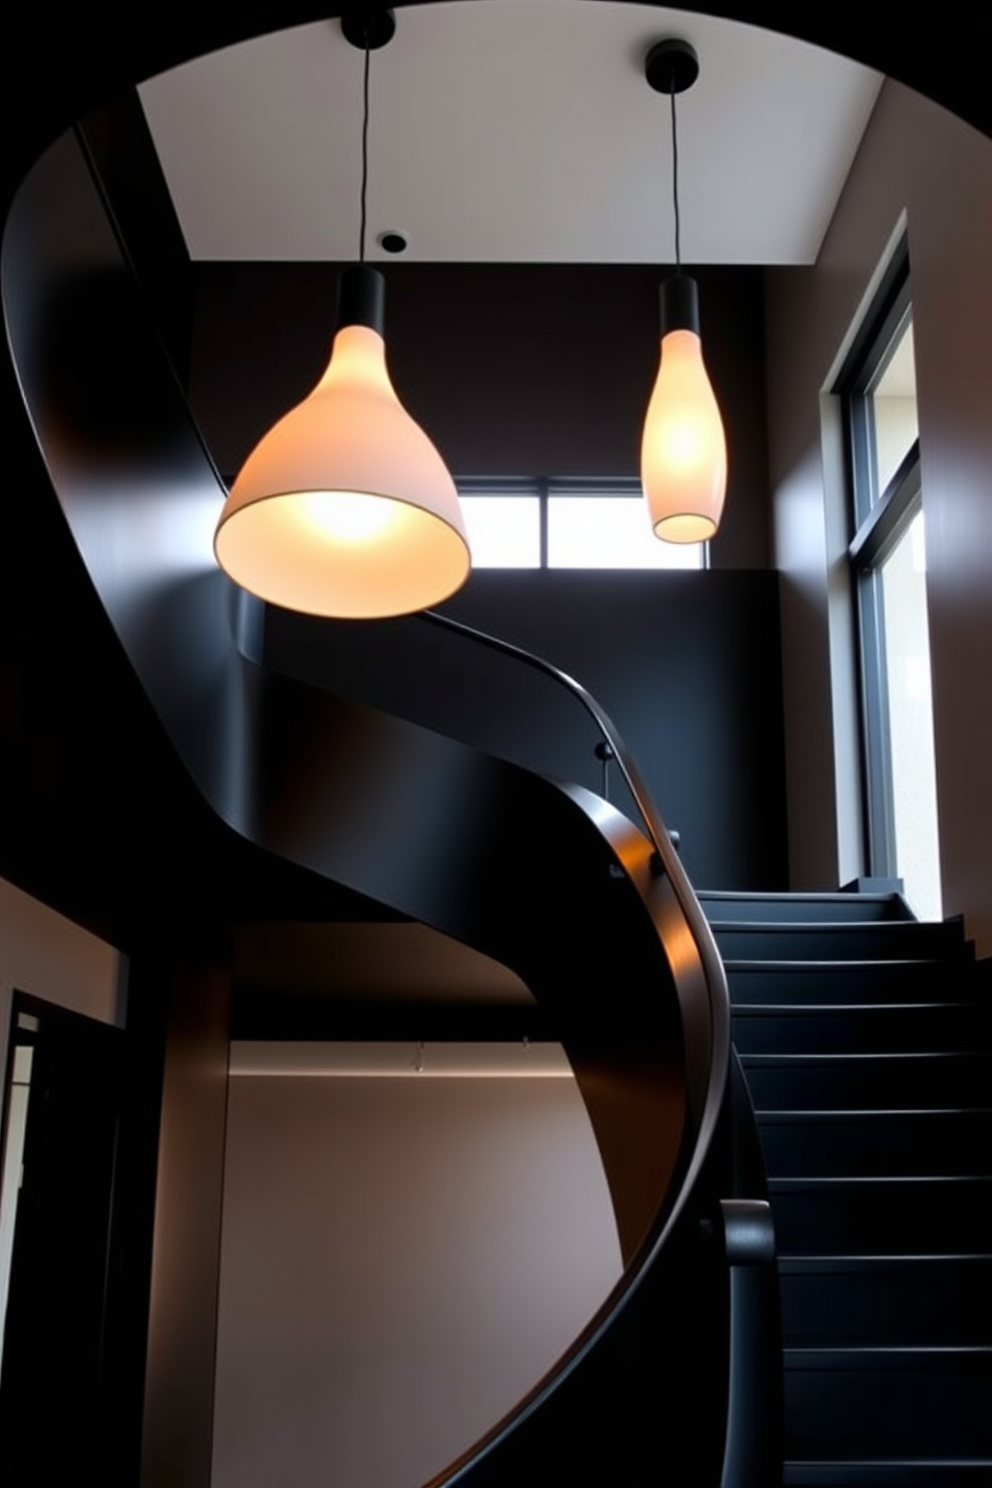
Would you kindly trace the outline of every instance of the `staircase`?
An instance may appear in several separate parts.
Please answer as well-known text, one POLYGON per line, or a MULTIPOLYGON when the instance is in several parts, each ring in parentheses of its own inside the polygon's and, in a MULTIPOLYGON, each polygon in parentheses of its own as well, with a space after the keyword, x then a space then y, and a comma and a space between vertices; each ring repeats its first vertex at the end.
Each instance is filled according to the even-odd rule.
POLYGON ((725 961, 730 989, 734 1038, 757 1114, 775 1224, 783 1323, 785 1488, 843 1485, 847 1488, 954 1488, 992 1481, 992 986, 988 963, 976 964, 958 922, 916 923, 898 894, 773 895, 700 894, 725 961))

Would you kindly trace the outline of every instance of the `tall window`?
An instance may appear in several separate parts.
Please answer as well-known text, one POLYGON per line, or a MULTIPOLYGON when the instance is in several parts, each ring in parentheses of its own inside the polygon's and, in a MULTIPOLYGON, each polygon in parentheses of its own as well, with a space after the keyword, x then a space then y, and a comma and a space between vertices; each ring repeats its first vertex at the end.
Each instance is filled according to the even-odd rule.
POLYGON ((853 535, 848 552, 855 580, 860 636, 867 833, 871 873, 903 877, 910 902, 920 916, 940 918, 941 904, 926 586, 926 552, 921 486, 909 259, 903 249, 882 287, 875 309, 841 379, 848 433, 853 535))

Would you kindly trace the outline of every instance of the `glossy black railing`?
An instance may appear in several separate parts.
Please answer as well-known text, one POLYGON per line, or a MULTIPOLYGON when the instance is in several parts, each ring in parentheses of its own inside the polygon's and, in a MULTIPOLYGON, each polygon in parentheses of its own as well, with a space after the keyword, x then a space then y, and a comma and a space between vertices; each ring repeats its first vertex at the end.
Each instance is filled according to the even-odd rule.
POLYGON ((616 764, 648 834, 654 854, 653 871, 662 871, 669 881, 700 958, 704 983, 708 1028, 700 1029, 700 1018, 703 1002, 694 986, 681 999, 692 1076, 704 1068, 709 1076, 694 1089, 701 1115, 700 1142, 705 1151, 721 1105, 727 1077, 730 1043, 730 1007, 725 971, 710 928, 676 850, 637 764, 614 723, 589 691, 566 672, 524 648, 431 610, 419 617, 426 622, 506 656, 547 677, 577 700, 595 725, 616 764), (699 1063, 692 1056, 699 1052, 699 1063))

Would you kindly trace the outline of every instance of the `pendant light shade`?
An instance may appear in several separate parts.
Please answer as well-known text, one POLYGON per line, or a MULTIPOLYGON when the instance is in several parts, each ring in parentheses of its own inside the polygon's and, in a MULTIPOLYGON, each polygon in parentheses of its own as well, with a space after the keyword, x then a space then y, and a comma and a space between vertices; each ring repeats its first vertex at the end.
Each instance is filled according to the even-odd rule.
POLYGON ((664 283, 661 294, 661 361, 645 420, 641 450, 641 479, 655 536, 673 543, 696 543, 710 539, 717 532, 723 508, 727 475, 726 443, 719 409, 703 361, 699 329, 697 285, 692 278, 678 274, 664 283))
POLYGON ((455 486, 436 447, 400 404, 387 373, 383 332, 384 282, 378 271, 358 265, 344 271, 341 281, 339 321, 328 368, 308 397, 277 422, 248 457, 223 507, 215 538, 215 552, 222 569, 243 588, 281 607, 327 617, 372 618, 406 614, 440 602, 460 587, 470 572, 469 547, 455 486))
POLYGON ((445 600, 461 586, 470 573, 470 551, 455 485, 436 447, 400 404, 387 372, 384 339, 384 279, 364 263, 367 211, 370 53, 388 44, 396 30, 393 11, 371 2, 346 9, 340 25, 346 41, 364 53, 359 263, 341 274, 337 328, 327 369, 310 394, 271 428, 244 463, 221 512, 213 543, 218 563, 238 585, 272 604, 317 616, 350 619, 384 618, 415 612, 445 600))
POLYGON ((696 281, 681 272, 676 96, 692 87, 699 74, 698 58, 690 43, 678 38, 668 38, 652 47, 645 58, 645 75, 651 89, 669 95, 671 107, 676 274, 663 283, 661 294, 661 362, 645 419, 641 450, 641 479, 654 535, 672 543, 698 543, 714 537, 722 515, 727 481, 726 441, 718 405, 703 362, 696 281))

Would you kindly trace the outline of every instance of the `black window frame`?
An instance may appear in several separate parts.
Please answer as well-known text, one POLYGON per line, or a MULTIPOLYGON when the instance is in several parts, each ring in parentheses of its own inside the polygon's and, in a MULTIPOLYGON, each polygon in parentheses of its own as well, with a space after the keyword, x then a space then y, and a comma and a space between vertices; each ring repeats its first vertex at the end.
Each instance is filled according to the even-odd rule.
POLYGON ((878 488, 873 395, 913 317, 909 251, 904 238, 886 270, 872 306, 852 346, 834 390, 841 398, 846 451, 850 538, 847 551, 856 611, 863 774, 863 819, 869 870, 874 876, 895 877, 897 869, 882 574, 883 565, 923 506, 919 443, 916 438, 883 490, 878 488))

